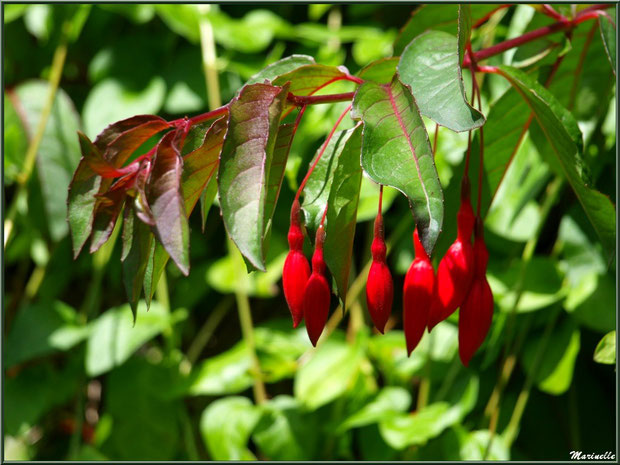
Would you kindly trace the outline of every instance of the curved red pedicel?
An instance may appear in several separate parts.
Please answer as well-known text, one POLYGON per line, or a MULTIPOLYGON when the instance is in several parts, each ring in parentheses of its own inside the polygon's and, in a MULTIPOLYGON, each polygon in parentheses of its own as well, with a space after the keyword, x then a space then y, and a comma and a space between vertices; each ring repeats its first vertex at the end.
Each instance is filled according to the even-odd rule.
POLYGON ((459 357, 466 367, 475 353, 482 344, 491 326, 494 306, 492 293, 486 277, 486 272, 489 255, 482 234, 482 224, 479 219, 477 227, 477 232, 473 247, 475 259, 474 279, 471 288, 460 309, 459 318, 459 357))
POLYGON ((414 239, 415 258, 406 275, 403 291, 403 298, 404 310, 403 315, 405 336, 409 356, 421 339, 428 322, 429 311, 433 302, 436 298, 435 277, 434 271, 429 258, 419 239, 418 233, 416 228, 413 235, 414 239))

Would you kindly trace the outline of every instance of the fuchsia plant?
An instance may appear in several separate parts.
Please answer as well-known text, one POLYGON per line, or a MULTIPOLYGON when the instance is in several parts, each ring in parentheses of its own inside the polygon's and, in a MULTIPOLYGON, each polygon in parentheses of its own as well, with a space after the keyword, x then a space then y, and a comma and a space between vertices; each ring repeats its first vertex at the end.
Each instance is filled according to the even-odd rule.
MULTIPOLYGON (((592 19, 608 20, 607 4, 587 6, 568 19, 546 4, 536 7, 555 22, 512 39, 473 52, 469 34, 506 5, 498 6, 479 18, 472 18, 469 5, 459 6, 455 26, 458 36, 434 30, 408 39, 399 56, 371 63, 355 77, 344 68, 317 64, 311 57, 294 55, 269 66, 252 78, 227 105, 201 115, 169 121, 153 115, 140 115, 111 124, 92 142, 82 133, 78 134, 83 155, 69 189, 68 216, 76 257, 90 237, 91 254, 108 240, 122 211, 122 255, 125 287, 134 312, 143 291, 148 304, 169 257, 186 276, 190 271, 188 218, 200 200, 203 217, 217 194, 224 223, 230 237, 244 257, 249 270, 264 270, 269 234, 291 145, 307 105, 353 102, 338 119, 300 185, 291 209, 288 239, 290 250, 283 268, 283 288, 295 328, 304 319, 312 345, 316 345, 329 315, 333 281, 343 304, 346 296, 362 171, 378 185, 396 188, 407 197, 416 225, 414 232, 415 258, 405 278, 403 293, 403 317, 408 353, 416 347, 424 333, 459 309, 459 339, 461 359, 466 366, 485 338, 492 322, 493 298, 486 276, 488 253, 484 240, 484 216, 502 178, 490 171, 499 166, 505 171, 532 119, 539 123, 605 247, 615 247, 615 229, 610 233, 609 220, 616 215, 614 206, 582 178, 573 161, 581 152, 572 135, 580 133, 573 118, 544 86, 531 76, 510 66, 479 65, 481 61, 548 35, 572 32, 579 24, 592 19), (458 215, 456 240, 441 259, 433 254, 444 223, 444 194, 438 177, 422 114, 448 130, 470 133, 458 215), (485 123, 477 79, 480 73, 500 74, 523 99, 530 116, 512 154, 491 154, 492 162, 485 162, 482 127, 485 123), (469 161, 474 131, 480 149, 478 171, 471 186, 469 161), (336 81, 347 81, 357 86, 353 92, 314 95, 336 81), (473 86, 471 98, 478 100, 477 109, 470 105, 464 93, 461 75, 463 69, 469 69, 473 86), (311 269, 303 248, 307 230, 316 231, 311 269), (153 149, 141 154, 141 146, 154 135, 161 138, 153 149), (337 132, 338 125, 349 115, 356 123, 352 129, 337 132), (477 192, 477 211, 475 216, 471 202, 471 187, 477 192), (300 109, 293 124, 285 118, 296 108, 300 109), (436 276, 432 261, 439 262, 436 276)), ((368 309, 375 327, 382 333, 392 312, 393 282, 388 265, 380 200, 372 246, 372 258, 366 292, 368 309)), ((560 66, 564 55, 558 55, 546 85, 560 66)))

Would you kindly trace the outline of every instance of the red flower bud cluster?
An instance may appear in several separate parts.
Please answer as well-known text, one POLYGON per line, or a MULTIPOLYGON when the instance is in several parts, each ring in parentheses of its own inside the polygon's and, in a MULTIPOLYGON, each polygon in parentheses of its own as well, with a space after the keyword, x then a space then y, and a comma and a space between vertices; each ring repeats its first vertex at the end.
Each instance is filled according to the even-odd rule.
POLYGON ((308 261, 303 252, 303 245, 304 237, 299 219, 300 209, 299 201, 295 199, 291 211, 291 223, 288 234, 289 250, 283 269, 283 285, 285 297, 293 319, 293 327, 297 327, 304 318, 311 343, 315 346, 326 324, 329 311, 331 296, 331 290, 325 275, 326 267, 323 255, 323 246, 325 238, 324 224, 326 208, 320 225, 316 233, 315 250, 312 259, 312 274, 308 261))

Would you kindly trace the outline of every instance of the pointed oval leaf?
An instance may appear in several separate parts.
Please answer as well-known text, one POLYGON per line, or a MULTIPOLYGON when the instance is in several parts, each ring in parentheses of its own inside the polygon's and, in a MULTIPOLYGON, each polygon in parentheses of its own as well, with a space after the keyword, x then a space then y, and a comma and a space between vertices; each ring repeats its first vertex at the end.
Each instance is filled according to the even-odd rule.
POLYGON ((416 38, 407 46, 402 55, 399 64, 398 69, 402 82, 410 86, 422 114, 430 118, 438 124, 458 132, 467 131, 484 125, 485 119, 482 114, 470 106, 466 99, 461 72, 459 57, 460 52, 457 38, 450 34, 439 31, 430 31, 416 38))
POLYGON ((102 178, 93 171, 83 156, 72 178, 69 188, 67 203, 67 215, 72 241, 74 258, 77 258, 83 246, 91 234, 94 217, 94 211, 97 200, 96 196, 100 190, 102 178))
POLYGON ((223 117, 213 122, 205 134, 202 143, 199 147, 185 155, 183 159, 183 170, 181 180, 183 194, 186 214, 189 217, 202 193, 216 172, 219 163, 219 159, 227 129, 227 118, 223 117))
POLYGON ((325 206, 328 205, 325 227, 326 237, 324 246, 326 263, 336 282, 337 290, 344 304, 348 287, 348 278, 352 257, 353 241, 355 233, 357 210, 361 185, 362 172, 360 164, 361 140, 361 124, 349 130, 336 132, 325 149, 322 156, 308 180, 304 189, 304 199, 302 207, 306 218, 305 225, 314 232, 319 226, 325 206))
POLYGON ((159 132, 171 127, 167 121, 155 115, 138 115, 133 117, 113 123, 103 130, 96 138, 94 143, 103 154, 104 158, 117 167, 122 166, 133 153, 148 139, 159 132))
POLYGON ((375 182, 396 188, 407 196, 418 227, 421 240, 427 253, 431 255, 443 223, 443 194, 434 163, 428 135, 409 87, 402 84, 397 74, 390 85, 383 85, 367 82, 360 86, 355 96, 353 104, 354 118, 361 118, 364 124, 362 148, 362 168, 375 182))
POLYGON ((123 281, 135 322, 137 314, 137 307, 141 296, 143 280, 151 250, 153 239, 153 235, 150 231, 148 226, 136 218, 133 209, 128 209, 124 222, 123 240, 125 247, 125 259, 123 262, 123 281))
POLYGON ((218 175, 218 189, 221 209, 225 226, 229 235, 251 266, 261 270, 265 270, 263 242, 265 238, 265 222, 264 218, 268 193, 269 176, 279 123, 287 93, 287 88, 262 84, 251 84, 243 88, 238 96, 231 102, 228 123, 228 133, 222 150, 218 175))
POLYGON ((610 259, 615 254, 616 232, 616 216, 615 207, 607 196, 590 187, 591 183, 587 174, 587 167, 582 158, 583 140, 578 125, 571 113, 562 106, 551 93, 531 77, 519 70, 508 66, 499 66, 500 72, 519 93, 533 113, 560 164, 565 175, 585 211, 587 216, 597 232, 610 259))
POLYGON ((181 186, 181 172, 183 162, 178 150, 173 144, 174 132, 168 132, 159 143, 154 156, 151 174, 148 182, 146 196, 155 221, 154 231, 157 238, 162 244, 180 270, 186 275, 189 273, 189 230, 181 186))

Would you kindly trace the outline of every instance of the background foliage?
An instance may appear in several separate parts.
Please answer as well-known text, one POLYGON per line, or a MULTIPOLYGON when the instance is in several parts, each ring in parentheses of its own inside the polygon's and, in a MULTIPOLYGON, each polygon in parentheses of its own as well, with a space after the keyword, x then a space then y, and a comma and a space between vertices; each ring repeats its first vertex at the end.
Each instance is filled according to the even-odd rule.
MULTIPOLYGON (((209 93, 202 67, 201 28, 211 23, 216 44, 221 102, 228 102, 248 79, 271 62, 292 54, 308 54, 324 65, 346 65, 353 75, 372 60, 400 54, 410 39, 430 28, 456 34, 456 6, 425 5, 406 26, 413 5, 214 5, 206 12, 193 5, 4 5, 4 205, 16 205, 14 230, 4 254, 5 297, 3 335, 4 443, 6 459, 300 459, 422 459, 566 459, 570 450, 601 452, 615 449, 615 331, 616 259, 610 261, 538 125, 534 123, 504 177, 485 222, 490 257, 488 277, 495 296, 494 322, 486 342, 467 370, 458 362, 456 314, 424 338, 419 348, 407 359, 402 331, 400 295, 397 291, 390 330, 384 337, 371 331, 362 293, 379 191, 365 176, 362 181, 347 314, 332 312, 329 337, 313 351, 303 327, 293 331, 279 281, 286 251, 289 206, 306 167, 346 103, 312 106, 307 110, 293 144, 273 222, 266 273, 246 274, 242 256, 225 248, 225 234, 217 203, 208 213, 204 234, 199 213, 190 218, 192 271, 187 279, 170 263, 148 312, 141 302, 135 327, 122 283, 118 230, 101 250, 73 261, 66 220, 66 189, 80 157, 77 129, 92 139, 109 123, 137 114, 153 113, 171 119, 206 111, 209 93), (26 150, 36 131, 54 70, 52 58, 65 37, 68 45, 59 87, 24 195, 18 195, 26 150), (235 309, 249 295, 254 329, 244 339, 235 309), (515 364, 512 375, 493 402, 505 361, 515 364), (268 401, 256 403, 256 377, 264 380, 268 401), (254 352, 261 367, 255 371, 254 352)), ((584 156, 593 185, 616 204, 615 80, 595 21, 579 25, 569 43, 560 33, 489 59, 488 64, 518 66, 542 82, 559 52, 567 55, 549 89, 576 117, 585 141, 584 156)), ((487 75, 482 86, 487 159, 492 160, 515 147, 501 137, 520 122, 509 112, 522 103, 501 76, 487 75)), ((439 131, 436 164, 446 201, 443 230, 435 254, 440 257, 451 243, 467 133, 439 131)), ((386 231, 394 246, 388 258, 398 290, 413 256, 411 237, 413 222, 405 198, 388 188, 384 196, 386 231)), ((472 35, 474 51, 552 22, 525 4, 501 11, 472 35)), ((335 83, 328 92, 348 91, 347 83, 335 83)), ((436 126, 426 119, 431 139, 436 126)), ((466 92, 472 87, 464 71, 466 92)))

